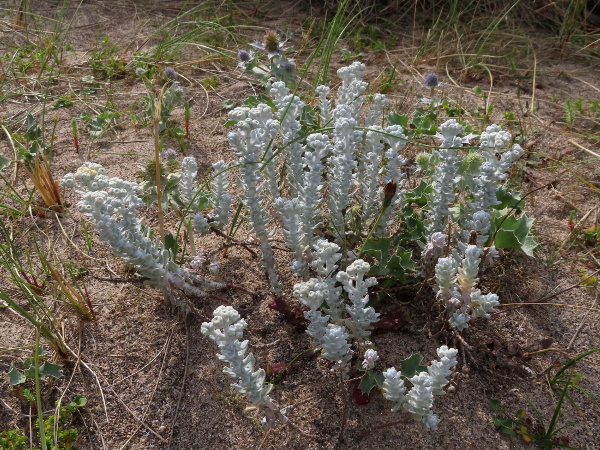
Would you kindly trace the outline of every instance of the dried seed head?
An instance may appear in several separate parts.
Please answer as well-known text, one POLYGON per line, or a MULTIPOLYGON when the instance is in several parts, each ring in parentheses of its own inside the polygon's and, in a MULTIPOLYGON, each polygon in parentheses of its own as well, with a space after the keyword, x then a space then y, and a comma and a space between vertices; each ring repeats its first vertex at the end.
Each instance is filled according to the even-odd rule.
POLYGON ((279 43, 279 38, 275 32, 271 30, 271 31, 267 32, 266 36, 265 37, 265 50, 271 53, 277 52, 279 51, 280 41, 279 43))
POLYGON ((392 181, 390 181, 385 185, 384 190, 384 194, 383 207, 386 208, 390 205, 392 200, 396 193, 397 188, 397 184, 392 181))

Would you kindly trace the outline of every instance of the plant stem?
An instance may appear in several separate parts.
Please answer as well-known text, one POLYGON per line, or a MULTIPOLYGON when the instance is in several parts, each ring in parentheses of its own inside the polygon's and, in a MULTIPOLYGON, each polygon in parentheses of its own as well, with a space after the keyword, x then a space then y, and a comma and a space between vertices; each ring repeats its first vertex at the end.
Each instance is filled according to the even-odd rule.
POLYGON ((159 231, 160 239, 163 244, 165 243, 164 214, 162 207, 161 169, 160 160, 160 130, 159 126, 161 118, 161 101, 164 89, 163 89, 155 100, 154 123, 154 134, 155 156, 155 181, 157 193, 158 220, 159 224, 159 231))
POLYGON ((39 378, 39 353, 40 331, 39 326, 36 330, 36 337, 34 353, 34 376, 36 395, 36 404, 38 415, 38 423, 40 442, 42 450, 47 450, 47 445, 45 435, 43 412, 41 398, 41 392, 39 378))
POLYGON ((343 382, 344 378, 343 377, 344 367, 340 365, 340 391, 343 403, 343 408, 341 421, 340 428, 340 432, 338 436, 338 442, 342 442, 345 429, 347 423, 348 411, 348 385, 343 382))

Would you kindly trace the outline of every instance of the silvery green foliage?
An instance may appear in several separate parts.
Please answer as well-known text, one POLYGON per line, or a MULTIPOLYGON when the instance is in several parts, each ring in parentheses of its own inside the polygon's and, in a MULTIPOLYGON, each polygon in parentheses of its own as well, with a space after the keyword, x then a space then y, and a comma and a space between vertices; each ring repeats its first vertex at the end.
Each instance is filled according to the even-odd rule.
POLYGON ((236 121, 237 131, 229 133, 228 139, 231 146, 239 158, 238 163, 241 175, 240 182, 243 192, 243 201, 250 217, 250 224, 258 238, 263 255, 263 259, 272 288, 275 292, 279 292, 280 288, 275 269, 275 260, 272 248, 268 240, 269 236, 268 226, 269 222, 269 216, 265 206, 265 194, 263 186, 263 177, 260 171, 260 159, 278 132, 280 124, 274 119, 270 107, 265 104, 260 104, 254 108, 248 108, 244 107, 236 108, 229 113, 229 118, 236 121))
POLYGON ((455 119, 451 119, 440 125, 438 132, 435 137, 441 140, 440 147, 432 152, 438 160, 432 179, 432 192, 429 196, 428 205, 429 209, 428 214, 429 223, 427 228, 430 235, 436 232, 441 232, 445 231, 447 219, 451 214, 449 207, 453 204, 456 197, 455 188, 459 180, 458 173, 458 159, 457 152, 468 139, 460 136, 463 132, 463 128, 455 119))
POLYGON ((212 164, 212 166, 215 174, 211 183, 212 187, 210 195, 210 201, 213 209, 212 214, 213 221, 209 224, 213 227, 220 230, 224 229, 230 221, 230 217, 232 201, 232 195, 228 192, 229 186, 229 182, 227 176, 229 166, 222 160, 212 164))
POLYGON ((383 374, 384 378, 383 391, 384 398, 394 402, 392 412, 403 410, 412 413, 419 422, 427 429, 436 430, 440 421, 438 416, 431 411, 433 405, 434 395, 444 395, 443 388, 449 383, 448 378, 452 373, 452 369, 457 363, 456 357, 458 350, 442 346, 436 351, 440 360, 432 362, 427 371, 420 372, 409 379, 412 386, 408 393, 403 376, 393 367, 386 370, 383 374))
POLYGON ((512 136, 495 124, 487 127, 480 137, 479 152, 483 157, 483 163, 473 172, 477 174, 470 183, 467 179, 464 184, 468 185, 472 192, 473 200, 468 202, 468 207, 461 219, 462 233, 462 241, 458 246, 459 250, 464 251, 464 247, 468 241, 471 231, 478 232, 477 245, 483 245, 488 239, 488 234, 491 224, 491 207, 500 204, 496 196, 500 183, 506 179, 515 162, 523 155, 524 151, 520 145, 515 144, 509 149, 512 136))
MULTIPOLYGON (((322 126, 334 128, 329 134, 313 133, 303 137, 300 119, 306 105, 281 82, 273 83, 269 91, 275 106, 274 112, 266 105, 260 104, 255 108, 237 108, 230 113, 229 119, 237 123, 237 130, 228 137, 232 147, 239 156, 242 184, 245 193, 244 202, 250 214, 251 225, 259 234, 268 235, 268 214, 273 206, 281 222, 288 246, 294 251, 295 258, 291 265, 294 275, 308 276, 308 263, 313 246, 319 238, 318 229, 321 222, 323 206, 327 205, 329 224, 338 242, 344 242, 350 221, 356 218, 345 211, 360 202, 359 214, 365 230, 376 221, 382 206, 384 197, 381 186, 392 180, 401 188, 404 181, 403 167, 407 161, 400 155, 407 141, 402 128, 396 125, 381 128, 379 124, 386 101, 384 95, 376 94, 369 109, 363 111, 364 95, 367 85, 362 79, 365 72, 365 65, 357 62, 338 71, 342 83, 334 100, 329 100, 330 88, 323 86, 317 87, 322 126), (286 182, 278 187, 281 167, 285 167, 286 182), (363 131, 357 127, 372 127, 370 131, 363 131), (259 167, 247 168, 248 164, 259 167)), ((382 235, 395 213, 404 203, 404 191, 397 188, 397 193, 384 214, 375 235, 382 235)), ((265 247, 264 238, 259 238, 265 247)))
POLYGON ((137 195, 140 188, 136 183, 106 176, 104 168, 98 164, 86 162, 74 173, 67 174, 62 181, 63 186, 74 188, 81 197, 77 205, 80 212, 92 220, 101 240, 109 244, 115 254, 123 259, 125 263, 138 269, 153 287, 162 289, 168 299, 180 306, 178 290, 188 295, 207 296, 206 289, 224 288, 223 284, 203 279, 174 263, 172 253, 164 247, 161 241, 151 237, 149 228, 143 227, 138 215, 138 208, 145 205, 137 195))
POLYGON ((475 245, 468 245, 465 249, 463 257, 460 261, 460 266, 456 263, 456 259, 452 257, 439 258, 435 268, 436 282, 438 287, 437 298, 445 303, 449 316, 450 325, 460 331, 468 327, 468 323, 471 318, 485 317, 490 318, 489 313, 495 312, 495 307, 499 305, 498 296, 492 293, 484 295, 476 287, 478 280, 479 267, 483 250, 475 245))
POLYGON ((345 320, 345 324, 350 332, 350 338, 365 339, 369 337, 372 329, 371 324, 378 320, 379 314, 375 312, 374 308, 366 306, 369 300, 368 289, 378 283, 374 277, 364 279, 365 275, 370 269, 370 264, 359 258, 351 264, 346 270, 338 272, 336 277, 337 281, 341 282, 352 304, 346 306, 346 310, 349 315, 345 320))
POLYGON ((323 350, 322 356, 326 359, 334 362, 333 369, 344 368, 351 358, 352 358, 351 345, 348 341, 349 337, 345 327, 338 325, 326 327, 323 336, 322 348, 323 350))
POLYGON ((310 322, 306 332, 312 337, 312 342, 315 347, 323 350, 323 357, 336 362, 336 368, 344 364, 352 357, 348 352, 351 347, 348 339, 365 339, 369 337, 372 328, 371 324, 377 321, 379 314, 371 307, 366 306, 369 300, 368 289, 377 283, 375 278, 364 279, 365 274, 369 271, 371 265, 360 259, 355 261, 344 271, 339 271, 334 279, 333 275, 338 267, 337 263, 341 257, 339 245, 321 240, 314 246, 316 259, 311 264, 319 276, 304 282, 298 283, 294 286, 293 294, 301 303, 310 309, 304 313, 306 319, 310 322), (342 287, 347 293, 351 304, 345 304, 340 295, 342 287), (344 358, 339 358, 339 352, 343 352, 344 358), (328 315, 322 314, 321 309, 325 309, 328 315), (342 286, 336 286, 336 279, 342 286), (342 338, 346 340, 342 346, 342 338), (332 329, 338 330, 333 333, 332 329))
POLYGON ((265 384, 265 373, 263 369, 254 370, 255 359, 252 353, 246 355, 248 340, 242 341, 244 329, 248 326, 246 322, 232 306, 219 306, 214 312, 212 322, 204 322, 201 327, 201 332, 212 340, 218 346, 220 353, 216 356, 223 362, 230 365, 224 368, 223 372, 237 381, 232 385, 235 390, 247 396, 249 401, 266 416, 262 418, 263 428, 268 429, 278 420, 288 421, 284 415, 273 403, 268 395, 272 388, 272 384, 265 384))

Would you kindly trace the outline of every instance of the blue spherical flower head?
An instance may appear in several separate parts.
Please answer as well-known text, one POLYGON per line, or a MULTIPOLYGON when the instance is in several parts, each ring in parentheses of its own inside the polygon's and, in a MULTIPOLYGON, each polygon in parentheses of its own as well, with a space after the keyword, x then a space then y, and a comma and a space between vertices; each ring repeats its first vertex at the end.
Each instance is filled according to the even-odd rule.
POLYGON ((287 60, 283 65, 283 68, 285 72, 289 75, 294 75, 296 70, 296 66, 295 62, 291 60, 287 60))
POLYGON ((245 63, 249 62, 252 58, 252 52, 242 49, 241 48, 238 52, 238 57, 240 61, 240 62, 245 63))
POLYGON ((172 79, 172 80, 176 78, 177 74, 173 68, 169 67, 167 67, 166 69, 165 67, 164 73, 167 78, 172 79))
POLYGON ((425 79, 424 86, 430 88, 434 88, 439 86, 440 84, 438 80, 438 76, 434 73, 429 73, 426 77, 425 79))

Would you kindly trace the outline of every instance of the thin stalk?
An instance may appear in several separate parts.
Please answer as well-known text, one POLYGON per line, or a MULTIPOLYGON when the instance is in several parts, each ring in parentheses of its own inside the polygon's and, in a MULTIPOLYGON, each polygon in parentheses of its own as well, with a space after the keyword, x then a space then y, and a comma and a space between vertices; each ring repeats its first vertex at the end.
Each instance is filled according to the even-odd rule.
POLYGON ((39 430, 40 442, 42 450, 47 450, 47 445, 45 435, 43 412, 41 398, 41 393, 39 377, 39 351, 40 333, 40 329, 36 327, 36 337, 34 353, 34 376, 36 395, 36 404, 38 415, 38 426, 39 430))
POLYGON ((161 168, 160 161, 160 131, 159 124, 161 119, 162 97, 165 88, 163 88, 155 100, 154 123, 154 135, 155 157, 155 181, 157 193, 158 220, 159 224, 159 231, 160 239, 163 244, 165 243, 164 214, 162 206, 161 168))

